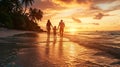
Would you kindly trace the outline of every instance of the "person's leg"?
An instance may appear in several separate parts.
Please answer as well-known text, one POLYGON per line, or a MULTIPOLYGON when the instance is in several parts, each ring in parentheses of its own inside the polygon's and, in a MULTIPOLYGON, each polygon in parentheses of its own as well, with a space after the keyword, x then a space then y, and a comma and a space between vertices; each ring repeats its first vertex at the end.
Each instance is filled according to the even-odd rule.
POLYGON ((62 33, 61 32, 61 28, 60 31, 60 37, 62 33))
POLYGON ((47 34, 50 35, 50 30, 49 31, 48 29, 47 34))
POLYGON ((56 32, 54 30, 53 35, 56 36, 56 32))
POLYGON ((62 37, 64 32, 64 27, 62 30, 62 37))
POLYGON ((64 29, 62 27, 61 30, 61 36, 63 36, 64 29))

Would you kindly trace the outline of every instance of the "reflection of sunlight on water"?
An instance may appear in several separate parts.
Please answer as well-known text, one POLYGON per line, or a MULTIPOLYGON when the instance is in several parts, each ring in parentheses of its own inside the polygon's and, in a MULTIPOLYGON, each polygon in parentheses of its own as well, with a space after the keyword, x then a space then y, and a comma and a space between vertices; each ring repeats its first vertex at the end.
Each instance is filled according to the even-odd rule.
POLYGON ((85 48, 81 47, 77 44, 72 42, 69 42, 65 44, 63 48, 67 50, 65 50, 66 53, 64 54, 67 54, 71 56, 78 56, 76 55, 83 51, 85 51, 85 48))
MULTIPOLYGON (((76 43, 71 42, 67 39, 66 38, 52 37, 54 38, 50 38, 46 39, 46 42, 48 43, 43 43, 39 45, 38 50, 39 50, 39 54, 40 58, 39 58, 42 62, 45 61, 45 62, 48 61, 51 63, 56 64, 61 64, 59 65, 67 63, 74 64, 73 61, 76 61, 76 59, 79 55, 79 54, 84 52, 85 51, 87 50, 85 48, 80 46, 76 43)), ((43 35, 42 37, 44 37, 43 35)), ((40 38, 41 40, 41 37, 40 38)))
POLYGON ((74 34, 73 35, 77 33, 77 29, 75 28, 70 28, 67 30, 70 34, 74 34))
POLYGON ((71 55, 75 55, 76 54, 75 47, 75 45, 74 47, 71 43, 69 49, 70 47, 70 53, 71 55))
POLYGON ((38 48, 39 52, 40 60, 43 61, 48 61, 55 64, 59 64, 68 63, 72 64, 72 61, 75 61, 77 56, 81 53, 82 53, 87 50, 83 47, 81 47, 76 43, 71 42, 68 40, 63 38, 59 38, 53 39, 55 38, 51 39, 49 38, 45 41, 47 41, 46 45, 44 42, 43 44, 45 45, 40 44, 38 48))

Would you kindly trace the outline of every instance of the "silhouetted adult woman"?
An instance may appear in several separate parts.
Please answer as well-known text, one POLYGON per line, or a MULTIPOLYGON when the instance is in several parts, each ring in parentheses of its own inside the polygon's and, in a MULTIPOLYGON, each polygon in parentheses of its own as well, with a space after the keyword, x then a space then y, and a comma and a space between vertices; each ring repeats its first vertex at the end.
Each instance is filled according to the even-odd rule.
POLYGON ((49 34, 50 36, 50 32, 52 24, 51 24, 50 20, 48 20, 46 26, 48 36, 49 34))

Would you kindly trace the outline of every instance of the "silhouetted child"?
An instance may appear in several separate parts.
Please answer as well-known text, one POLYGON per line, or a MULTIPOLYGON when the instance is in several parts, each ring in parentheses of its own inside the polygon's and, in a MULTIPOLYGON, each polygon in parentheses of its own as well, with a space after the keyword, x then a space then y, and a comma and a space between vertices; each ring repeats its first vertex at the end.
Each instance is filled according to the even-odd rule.
POLYGON ((55 25, 53 28, 53 33, 55 37, 56 35, 57 31, 56 33, 57 29, 55 25))

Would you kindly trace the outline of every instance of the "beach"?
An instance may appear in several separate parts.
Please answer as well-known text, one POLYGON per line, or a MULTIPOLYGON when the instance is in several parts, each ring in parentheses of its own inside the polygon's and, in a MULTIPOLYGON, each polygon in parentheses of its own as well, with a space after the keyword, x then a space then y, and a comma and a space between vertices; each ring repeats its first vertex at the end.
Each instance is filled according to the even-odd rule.
POLYGON ((28 31, 16 30, 4 28, 0 28, 0 37, 5 37, 12 36, 16 34, 20 34, 30 32, 34 32, 32 31, 28 31))
POLYGON ((108 41, 103 40, 103 41, 100 41, 100 39, 98 44, 98 41, 93 40, 93 38, 87 38, 82 36, 68 35, 69 34, 64 35, 64 37, 57 36, 55 37, 51 34, 49 38, 46 33, 42 33, 27 31, 20 31, 16 30, 2 29, 0 32, 0 66, 6 67, 10 67, 14 66, 19 67, 118 67, 120 66, 120 62, 119 57, 115 56, 120 52, 116 50, 119 50, 118 46, 117 49, 110 46, 104 46, 103 43, 105 44, 108 41), (100 42, 103 42, 102 44, 100 42), (113 54, 115 55, 112 55, 113 54))

